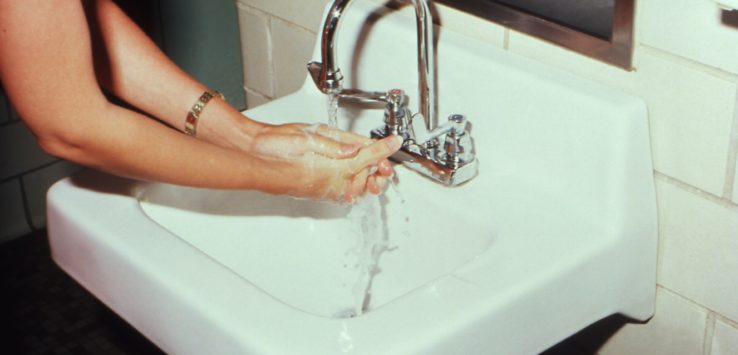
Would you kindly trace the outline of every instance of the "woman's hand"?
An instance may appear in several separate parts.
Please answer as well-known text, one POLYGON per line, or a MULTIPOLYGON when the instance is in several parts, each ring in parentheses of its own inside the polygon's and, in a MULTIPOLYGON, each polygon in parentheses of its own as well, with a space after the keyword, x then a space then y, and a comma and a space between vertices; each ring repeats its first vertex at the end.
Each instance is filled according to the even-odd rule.
POLYGON ((393 173, 392 166, 386 158, 400 148, 402 141, 399 137, 390 137, 377 141, 359 135, 322 125, 311 125, 295 123, 280 125, 263 125, 252 138, 249 152, 263 159, 282 165, 287 177, 292 173, 297 175, 295 181, 289 181, 289 187, 278 193, 285 193, 293 196, 346 202, 350 202, 368 192, 376 194, 380 193, 393 173))

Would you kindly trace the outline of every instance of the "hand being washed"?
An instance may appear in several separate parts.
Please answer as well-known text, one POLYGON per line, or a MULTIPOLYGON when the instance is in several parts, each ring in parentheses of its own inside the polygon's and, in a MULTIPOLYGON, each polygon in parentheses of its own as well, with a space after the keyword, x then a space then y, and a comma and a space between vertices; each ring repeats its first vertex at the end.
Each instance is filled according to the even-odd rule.
POLYGON ((402 139, 395 136, 376 141, 369 138, 323 125, 310 125, 294 123, 282 125, 264 125, 252 139, 250 152, 279 166, 284 175, 284 184, 272 192, 299 197, 347 202, 352 202, 355 198, 368 193, 379 194, 393 173, 392 167, 387 158, 401 147, 402 139))

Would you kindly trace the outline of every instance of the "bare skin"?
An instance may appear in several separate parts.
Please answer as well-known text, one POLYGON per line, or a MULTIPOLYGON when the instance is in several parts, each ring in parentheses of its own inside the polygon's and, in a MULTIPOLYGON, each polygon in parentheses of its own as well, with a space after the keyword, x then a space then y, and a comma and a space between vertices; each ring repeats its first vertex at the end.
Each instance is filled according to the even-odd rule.
POLYGON ((260 190, 265 192, 306 198, 350 201, 366 193, 379 193, 393 171, 387 157, 399 149, 400 139, 392 137, 379 141, 325 127, 313 132, 304 124, 269 125, 249 119, 223 101, 213 98, 199 118, 197 139, 183 134, 184 120, 189 109, 206 88, 175 65, 155 45, 111 0, 72 1, 22 0, 0 0, 0 80, 15 108, 36 137, 40 146, 50 154, 94 168, 127 177, 201 187, 260 190), (155 120, 131 110, 110 103, 103 94, 104 89, 159 120, 155 120))

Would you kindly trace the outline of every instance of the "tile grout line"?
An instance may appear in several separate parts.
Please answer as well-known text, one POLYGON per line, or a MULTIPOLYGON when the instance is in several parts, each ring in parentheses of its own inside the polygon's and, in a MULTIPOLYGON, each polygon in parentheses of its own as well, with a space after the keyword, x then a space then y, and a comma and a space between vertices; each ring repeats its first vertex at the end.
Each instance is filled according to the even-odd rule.
POLYGON ((236 6, 240 9, 244 10, 270 18, 274 18, 304 30, 314 33, 316 33, 316 30, 307 28, 288 19, 282 17, 275 14, 258 8, 248 4, 246 4, 240 1, 236 1, 236 6))
POLYGON ((36 232, 37 230, 33 223, 30 209, 28 197, 26 191, 26 187, 22 177, 18 177, 19 186, 20 186, 21 197, 23 205, 24 215, 26 223, 32 232, 36 232))
POLYGON ((36 172, 58 163, 63 160, 57 158, 53 161, 42 164, 30 169, 21 172, 7 177, 0 180, 0 184, 5 183, 14 179, 19 179, 24 176, 35 173, 36 172))
POLYGON ((641 42, 637 45, 642 50, 647 53, 658 57, 672 61, 680 65, 688 68, 717 78, 735 83, 738 83, 738 74, 707 64, 670 52, 652 46, 641 42))
POLYGON ((272 29, 273 21, 273 15, 266 15, 266 25, 267 57, 269 74, 270 82, 270 93, 269 97, 275 97, 277 92, 276 67, 274 59, 274 50, 272 29))
POLYGON ((724 198, 728 200, 732 200, 734 192, 736 188, 735 184, 736 174, 736 167, 738 159, 738 90, 736 90, 736 97, 733 109, 733 122, 730 134, 729 150, 726 165, 726 169, 724 191, 724 198))
POLYGON ((703 354, 707 355, 711 354, 712 347, 712 343, 714 335, 716 320, 716 314, 713 312, 709 312, 706 319, 705 330, 703 336, 703 354))
POLYGON ((725 198, 710 193, 689 184, 670 176, 655 170, 654 171, 654 179, 671 184, 683 190, 726 208, 732 211, 738 212, 738 205, 725 198))
POLYGON ((738 329, 738 320, 734 320, 727 317, 721 314, 717 313, 716 316, 716 320, 717 320, 730 326, 734 328, 738 329))
POLYGON ((700 303, 695 300, 684 295, 669 287, 657 282, 657 288, 672 294, 677 297, 690 304, 702 310, 706 313, 706 321, 711 316, 715 319, 735 327, 738 328, 738 322, 733 321, 725 316, 721 314, 716 310, 712 309, 705 305, 700 303))

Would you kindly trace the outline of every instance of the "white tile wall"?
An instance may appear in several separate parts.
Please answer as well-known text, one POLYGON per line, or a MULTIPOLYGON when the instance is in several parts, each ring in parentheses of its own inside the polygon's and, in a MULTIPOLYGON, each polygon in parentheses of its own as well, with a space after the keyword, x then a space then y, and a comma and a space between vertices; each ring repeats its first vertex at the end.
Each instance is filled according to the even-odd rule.
POLYGON ((635 92, 646 100, 649 110, 654 167, 658 171, 690 184, 717 196, 723 195, 735 103, 734 99, 738 88, 738 84, 716 77, 692 67, 681 65, 658 53, 644 51, 639 58, 635 92))
POLYGON ((31 231, 25 219, 24 204, 19 180, 13 179, 0 184, 0 212, 0 227, 0 243, 28 233, 31 231))
MULTIPOLYGON (((274 87, 273 83, 274 71, 272 63, 271 42, 271 36, 269 28, 269 24, 270 18, 260 11, 239 4, 239 24, 242 41, 241 49, 244 66, 244 82, 248 84, 246 89, 254 93, 258 93, 264 97, 274 97, 274 87)), ((247 106, 252 107, 251 103, 247 95, 247 106)))
POLYGON ((738 208, 727 206, 707 200, 694 192, 690 192, 670 182, 658 179, 657 186, 660 226, 659 269, 658 279, 660 284, 728 318, 738 321, 738 208))
POLYGON ((702 354, 704 332, 707 320, 707 311, 669 291, 664 289, 659 289, 657 293, 656 312, 654 317, 646 324, 627 324, 613 337, 606 342, 598 352, 603 355, 646 354, 653 355, 702 354))
POLYGON ((295 24, 304 28, 315 31, 321 23, 321 19, 324 8, 330 0, 302 0, 298 1, 284 0, 238 0, 238 3, 244 5, 259 9, 274 16, 295 24))
POLYGON ((274 19, 271 23, 271 28, 273 40, 272 45, 272 50, 273 62, 275 73, 275 93, 276 97, 282 97, 299 89, 303 84, 307 76, 306 64, 311 58, 316 39, 315 33, 285 21, 278 19, 274 19))
POLYGON ((738 16, 721 11, 713 1, 705 0, 649 0, 645 1, 637 1, 639 13, 640 39, 643 44, 650 46, 733 73, 738 73, 738 16))
POLYGON ((310 58, 316 38, 316 32, 321 23, 322 12, 329 0, 310 0, 297 2, 283 1, 239 0, 238 4, 241 29, 245 76, 244 81, 247 94, 247 104, 250 108, 291 93, 301 87, 307 75, 306 64, 310 58))
POLYGON ((271 101, 271 98, 264 95, 258 92, 254 91, 248 87, 245 87, 247 107, 252 108, 258 106, 271 101))
POLYGON ((731 325, 718 319, 715 324, 714 335, 710 355, 735 355, 738 351, 738 325, 734 323, 731 325))

